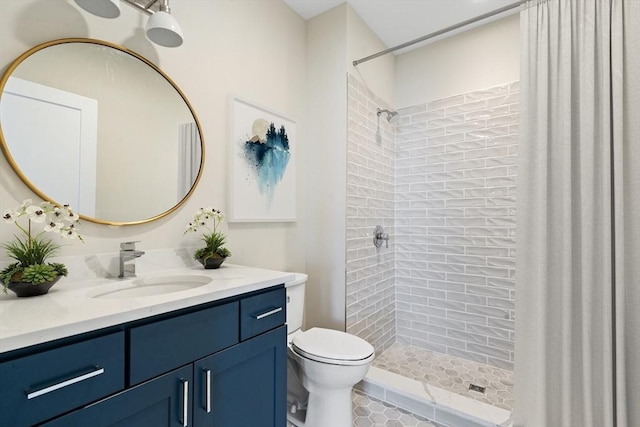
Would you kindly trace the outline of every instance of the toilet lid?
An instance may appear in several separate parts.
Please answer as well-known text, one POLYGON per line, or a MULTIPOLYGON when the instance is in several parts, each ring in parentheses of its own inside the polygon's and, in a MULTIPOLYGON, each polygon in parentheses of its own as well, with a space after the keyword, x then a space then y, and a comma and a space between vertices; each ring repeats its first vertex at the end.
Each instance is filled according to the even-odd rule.
POLYGON ((302 355, 311 359, 327 363, 338 364, 355 364, 366 363, 365 359, 369 359, 374 354, 374 349, 372 345, 360 338, 350 334, 339 331, 320 328, 311 328, 311 329, 295 336, 292 341, 292 345, 296 351, 302 355))

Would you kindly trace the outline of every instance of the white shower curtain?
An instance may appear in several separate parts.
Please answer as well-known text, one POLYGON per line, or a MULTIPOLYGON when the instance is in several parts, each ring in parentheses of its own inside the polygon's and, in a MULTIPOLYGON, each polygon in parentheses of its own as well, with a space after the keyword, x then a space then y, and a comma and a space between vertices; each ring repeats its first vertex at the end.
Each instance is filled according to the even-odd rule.
POLYGON ((640 31, 640 2, 635 0, 538 0, 528 2, 521 14, 522 49, 521 88, 521 138, 518 171, 516 344, 514 425, 521 427, 640 427, 640 31))
POLYGON ((201 143, 198 128, 195 122, 183 124, 179 124, 178 159, 178 175, 177 198, 178 201, 182 200, 189 192, 194 184, 200 169, 201 159, 201 143))

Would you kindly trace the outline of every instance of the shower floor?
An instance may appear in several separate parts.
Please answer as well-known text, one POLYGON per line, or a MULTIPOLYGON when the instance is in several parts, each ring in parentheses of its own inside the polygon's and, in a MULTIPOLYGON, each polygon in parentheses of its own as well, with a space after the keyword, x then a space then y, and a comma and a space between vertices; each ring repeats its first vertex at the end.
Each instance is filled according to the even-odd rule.
POLYGON ((511 411, 513 404, 513 373, 510 371, 452 356, 398 343, 394 344, 375 358, 372 365, 385 370, 465 396, 497 407, 511 411), (470 390, 470 384, 485 387, 485 393, 470 390))

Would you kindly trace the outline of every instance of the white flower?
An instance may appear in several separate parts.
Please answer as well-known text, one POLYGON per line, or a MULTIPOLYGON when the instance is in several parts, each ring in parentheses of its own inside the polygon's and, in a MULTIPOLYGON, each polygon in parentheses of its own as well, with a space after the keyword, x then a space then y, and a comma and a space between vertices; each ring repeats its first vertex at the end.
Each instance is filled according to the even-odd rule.
POLYGON ((19 214, 15 211, 11 209, 8 209, 4 211, 3 218, 4 219, 6 223, 14 223, 18 215, 19 214))
MULTIPOLYGON (((66 205, 61 209, 59 209, 59 214, 63 220, 68 222, 70 223, 78 221, 79 217, 68 205, 66 205)), ((57 212, 56 215, 58 214, 57 212)))
POLYGON ((44 211, 41 207, 32 205, 26 208, 26 213, 28 216, 30 221, 32 221, 36 223, 42 223, 46 220, 46 215, 44 211))
POLYGON ((202 227, 211 232, 216 232, 218 227, 224 220, 224 216, 221 211, 211 207, 204 208, 200 208, 196 211, 192 220, 187 226, 184 234, 191 232, 197 232, 202 227))
POLYGON ((76 239, 81 237, 79 235, 74 228, 70 227, 68 227, 70 228, 62 229, 60 233, 63 238, 68 239, 76 239))
POLYGON ((50 214, 52 220, 62 220, 64 215, 64 212, 58 207, 54 207, 51 213, 50 214))
POLYGON ((60 233, 62 231, 64 224, 61 222, 56 222, 50 221, 44 228, 45 231, 50 232, 60 233))
POLYGON ((19 217, 26 216, 29 223, 38 224, 43 224, 44 228, 44 232, 64 233, 70 229, 74 232, 69 234, 65 237, 77 238, 83 240, 82 238, 74 228, 74 224, 79 220, 79 215, 71 210, 67 204, 62 209, 47 201, 39 203, 38 205, 33 204, 31 199, 25 199, 18 208, 5 210, 2 218, 8 223, 13 223, 26 235, 28 239, 32 239, 31 232, 31 226, 23 227, 19 222, 19 217), (65 228, 65 223, 68 224, 65 228))

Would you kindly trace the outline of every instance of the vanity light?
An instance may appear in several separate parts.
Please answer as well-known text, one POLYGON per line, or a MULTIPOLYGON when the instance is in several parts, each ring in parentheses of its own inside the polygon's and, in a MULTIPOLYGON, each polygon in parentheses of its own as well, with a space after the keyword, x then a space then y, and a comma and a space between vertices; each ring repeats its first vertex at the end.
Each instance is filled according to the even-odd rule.
MULTIPOLYGON (((127 4, 150 16, 147 24, 146 31, 147 37, 153 42, 159 45, 167 47, 179 47, 183 42, 183 34, 180 26, 173 16, 171 16, 168 0, 147 0, 145 4, 139 3, 140 0, 122 0, 127 4)), ((98 16, 108 18, 114 18, 120 16, 119 0, 74 0, 78 5, 87 11, 98 16)))
POLYGON ((105 18, 116 18, 120 15, 119 0, 75 0, 78 5, 87 11, 97 16, 105 18))
POLYGON ((151 16, 148 21, 146 31, 147 37, 154 42, 165 47, 179 47, 183 42, 183 36, 182 31, 178 23, 170 13, 168 4, 168 0, 163 0, 160 6, 160 10, 152 15, 151 16))

